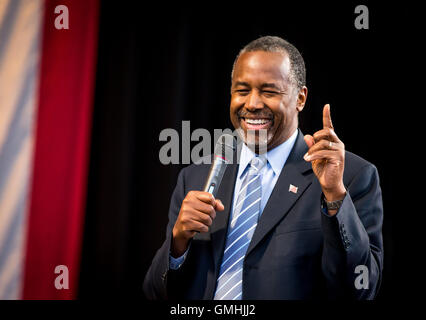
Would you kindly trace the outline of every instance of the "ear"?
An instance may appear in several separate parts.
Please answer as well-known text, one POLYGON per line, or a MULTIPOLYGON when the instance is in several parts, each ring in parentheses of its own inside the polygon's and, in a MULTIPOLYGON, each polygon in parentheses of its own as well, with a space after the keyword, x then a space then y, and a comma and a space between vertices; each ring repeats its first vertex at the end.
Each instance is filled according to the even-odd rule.
POLYGON ((296 107, 299 112, 301 112, 303 109, 305 105, 307 98, 308 90, 306 86, 304 86, 299 90, 297 98, 297 102, 296 107))

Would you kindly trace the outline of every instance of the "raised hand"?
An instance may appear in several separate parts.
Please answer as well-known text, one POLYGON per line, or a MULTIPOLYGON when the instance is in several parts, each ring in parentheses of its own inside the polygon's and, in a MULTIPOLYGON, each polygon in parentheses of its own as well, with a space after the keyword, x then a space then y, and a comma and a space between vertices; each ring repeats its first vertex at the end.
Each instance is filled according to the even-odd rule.
POLYGON ((305 135, 304 139, 309 148, 308 152, 305 154, 304 159, 309 162, 311 162, 313 170, 319 181, 323 191, 324 195, 328 201, 334 201, 343 199, 346 192, 343 182, 343 177, 345 157, 345 147, 342 141, 337 137, 332 124, 330 113, 330 104, 325 104, 323 111, 323 129, 316 132, 312 135, 305 135))

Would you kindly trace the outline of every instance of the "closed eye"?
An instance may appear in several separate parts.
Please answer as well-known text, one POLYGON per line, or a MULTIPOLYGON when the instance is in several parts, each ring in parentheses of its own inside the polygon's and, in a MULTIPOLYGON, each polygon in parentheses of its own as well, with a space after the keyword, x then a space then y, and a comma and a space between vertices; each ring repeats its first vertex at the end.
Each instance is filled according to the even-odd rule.
POLYGON ((280 95, 281 93, 281 92, 266 90, 262 91, 263 94, 268 97, 273 97, 277 95, 280 95))
POLYGON ((240 94, 248 94, 250 90, 246 89, 239 89, 237 90, 234 91, 240 94))
POLYGON ((273 91, 262 91, 265 93, 278 94, 279 94, 279 92, 273 91))

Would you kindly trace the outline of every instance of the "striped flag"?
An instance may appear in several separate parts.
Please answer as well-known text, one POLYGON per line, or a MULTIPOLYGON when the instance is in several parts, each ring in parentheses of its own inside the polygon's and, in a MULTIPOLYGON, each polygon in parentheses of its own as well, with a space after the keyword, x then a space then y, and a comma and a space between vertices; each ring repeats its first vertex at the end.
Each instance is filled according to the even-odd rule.
POLYGON ((76 299, 81 249, 87 179, 90 133, 94 91, 99 5, 98 0, 77 1, 65 0, 0 0, 0 299, 76 299), (57 286, 57 266, 65 266, 68 271, 68 288, 57 286))

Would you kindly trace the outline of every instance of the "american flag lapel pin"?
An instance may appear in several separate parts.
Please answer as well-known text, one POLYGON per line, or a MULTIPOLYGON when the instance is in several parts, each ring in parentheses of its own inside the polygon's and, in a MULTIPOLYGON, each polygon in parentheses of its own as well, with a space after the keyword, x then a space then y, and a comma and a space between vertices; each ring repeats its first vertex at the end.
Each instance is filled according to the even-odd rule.
POLYGON ((289 186, 289 192, 291 192, 295 194, 297 194, 298 189, 299 188, 291 184, 289 186))

